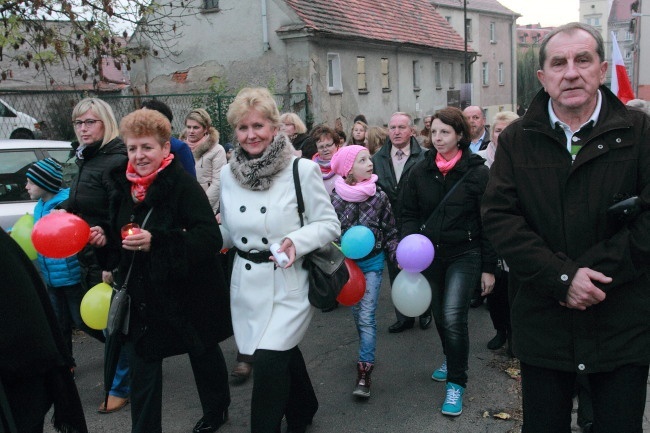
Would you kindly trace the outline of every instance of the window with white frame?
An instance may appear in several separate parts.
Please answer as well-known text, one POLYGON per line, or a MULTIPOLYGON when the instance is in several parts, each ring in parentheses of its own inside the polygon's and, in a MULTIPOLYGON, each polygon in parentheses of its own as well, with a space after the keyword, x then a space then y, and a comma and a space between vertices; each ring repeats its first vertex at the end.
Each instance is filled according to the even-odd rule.
POLYGON ((389 59, 387 58, 381 58, 381 80, 382 90, 386 91, 390 90, 389 59))
POLYGON ((482 85, 485 86, 489 85, 489 73, 488 62, 482 62, 482 85))
POLYGON ((632 40, 632 34, 628 29, 625 34, 625 40, 628 41, 632 40))
POLYGON ((357 59, 357 83, 358 91, 364 92, 367 91, 366 68, 365 57, 359 56, 357 59))
POLYGON ((490 36, 490 42, 492 43, 496 43, 496 23, 494 22, 490 22, 489 28, 490 36))
POLYGON ((470 19, 466 19, 465 22, 465 26, 467 38, 468 41, 472 41, 472 20, 470 19))
POLYGON ((413 67, 413 86, 414 90, 419 90, 420 88, 420 64, 418 60, 414 60, 412 63, 413 67))
POLYGON ((327 53, 327 62, 328 70, 327 68, 328 88, 328 92, 342 92, 341 70, 340 61, 340 57, 338 53, 327 53))
POLYGON ((505 77, 504 64, 503 62, 499 62, 498 65, 498 81, 499 85, 504 85, 505 83, 505 77))
POLYGON ((441 77, 441 63, 439 62, 435 62, 434 65, 434 73, 435 85, 437 89, 441 89, 442 88, 441 77))

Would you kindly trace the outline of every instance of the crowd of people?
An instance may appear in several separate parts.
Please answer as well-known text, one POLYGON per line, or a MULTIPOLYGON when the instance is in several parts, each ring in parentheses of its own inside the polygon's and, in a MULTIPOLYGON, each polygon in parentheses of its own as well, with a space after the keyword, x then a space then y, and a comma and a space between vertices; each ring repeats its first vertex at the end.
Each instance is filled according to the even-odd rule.
MULTIPOLYGON (((2 295, 21 308, 0 304, 3 329, 2 352, 17 350, 22 320, 11 313, 14 308, 31 309, 28 338, 44 352, 33 359, 23 349, 15 362, 2 357, 0 390, 8 396, 9 411, 0 412, 2 431, 43 432, 44 413, 54 403, 56 428, 71 432, 87 431, 73 380, 72 324, 102 342, 106 334, 88 328, 78 315, 82 296, 99 282, 128 287, 131 298, 129 322, 108 396, 97 409, 101 413, 116 412, 131 402, 132 433, 162 433, 162 359, 173 355, 188 354, 203 414, 192 430, 196 433, 215 432, 227 421, 230 398, 227 367, 219 343, 233 335, 239 352, 233 377, 253 380, 250 423, 252 433, 278 433, 284 419, 289 433, 306 432, 320 406, 299 346, 313 317, 305 259, 309 253, 339 239, 354 226, 368 226, 376 240, 370 253, 354 260, 365 276, 365 294, 350 310, 359 338, 356 376, 351 392, 358 400, 370 398, 378 332, 375 318, 384 268, 392 285, 401 269, 396 257, 399 240, 414 233, 427 237, 435 247, 435 259, 422 273, 431 288, 431 302, 417 319, 422 331, 435 324, 445 359, 430 377, 446 385, 441 414, 459 417, 469 380, 469 309, 487 300, 496 335, 486 344, 491 351, 504 347, 522 363, 523 433, 569 432, 573 397, 579 388, 583 432, 641 433, 650 358, 650 173, 650 119, 646 112, 625 106, 603 85, 607 68, 601 35, 585 24, 571 23, 551 31, 541 44, 538 78, 543 86, 523 116, 505 110, 494 117, 489 128, 482 107, 442 108, 423 119, 424 128, 418 131, 410 114, 397 111, 386 121, 387 127, 370 125, 363 114, 353 120, 348 134, 322 123, 309 130, 296 113, 280 113, 271 92, 262 88, 242 88, 228 109, 227 119, 234 132, 233 144, 223 145, 207 111, 200 107, 188 112, 180 139, 172 137, 170 107, 151 99, 118 123, 110 106, 97 98, 84 99, 73 109, 72 120, 77 138, 72 150, 80 171, 68 189, 62 186, 61 164, 49 158, 28 168, 26 189, 37 202, 36 219, 57 211, 74 213, 89 223, 91 234, 87 247, 66 260, 38 256, 42 279, 16 246, 7 245, 0 273, 25 291, 2 295), (626 200, 634 205, 612 217, 610 207, 626 200), (297 177, 304 197, 304 217, 298 212, 297 177), (121 227, 135 222, 141 229, 122 237, 121 227), (274 253, 285 253, 289 261, 279 264, 274 253)), ((387 329, 391 335, 413 329, 416 320, 395 309, 396 321, 387 329)))

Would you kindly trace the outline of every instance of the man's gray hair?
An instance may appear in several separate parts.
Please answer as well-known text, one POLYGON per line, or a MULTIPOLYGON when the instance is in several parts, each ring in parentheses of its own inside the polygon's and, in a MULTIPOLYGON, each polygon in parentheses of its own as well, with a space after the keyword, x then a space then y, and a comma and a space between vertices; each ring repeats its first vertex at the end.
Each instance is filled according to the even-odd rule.
POLYGON ((544 64, 547 56, 546 47, 551 38, 560 33, 567 33, 571 34, 578 30, 584 30, 592 36, 596 42, 596 50, 601 62, 605 60, 605 53, 604 42, 602 36, 598 30, 591 26, 580 22, 573 22, 562 25, 556 28, 545 36, 540 46, 539 55, 539 65, 540 69, 544 69, 544 64))
POLYGON ((409 120, 409 126, 414 126, 414 122, 413 118, 409 113, 403 112, 395 112, 391 115, 391 119, 395 116, 399 115, 406 116, 409 120))

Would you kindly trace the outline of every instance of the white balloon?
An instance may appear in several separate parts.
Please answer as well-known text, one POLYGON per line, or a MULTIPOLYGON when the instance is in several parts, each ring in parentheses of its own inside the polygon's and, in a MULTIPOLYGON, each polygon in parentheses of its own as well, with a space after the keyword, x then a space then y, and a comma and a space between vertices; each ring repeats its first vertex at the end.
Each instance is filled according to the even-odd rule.
POLYGON ((417 317, 424 313, 428 308, 431 302, 432 296, 430 285, 424 276, 420 273, 415 273, 402 270, 397 276, 393 282, 391 295, 395 308, 407 317, 417 317))

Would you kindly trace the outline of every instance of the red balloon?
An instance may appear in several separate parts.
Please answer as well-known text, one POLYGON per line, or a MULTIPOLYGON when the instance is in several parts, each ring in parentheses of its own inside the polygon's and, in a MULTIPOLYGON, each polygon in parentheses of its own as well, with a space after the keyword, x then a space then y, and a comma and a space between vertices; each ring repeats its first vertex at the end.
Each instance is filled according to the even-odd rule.
POLYGON ((32 241, 36 250, 45 257, 56 258, 64 258, 72 256, 82 250, 89 240, 90 232, 90 227, 84 220, 75 215, 64 212, 52 212, 39 220, 34 226, 32 233, 32 241))
POLYGON ((350 276, 348 282, 343 287, 337 298, 337 301, 344 306, 352 306, 358 303, 364 295, 366 288, 366 283, 365 276, 354 260, 345 257, 345 263, 350 276))

